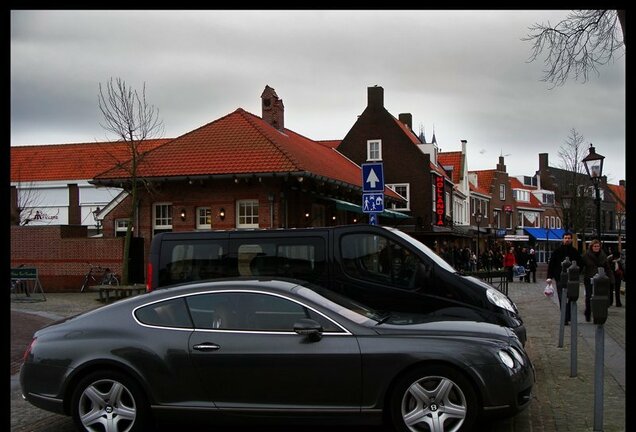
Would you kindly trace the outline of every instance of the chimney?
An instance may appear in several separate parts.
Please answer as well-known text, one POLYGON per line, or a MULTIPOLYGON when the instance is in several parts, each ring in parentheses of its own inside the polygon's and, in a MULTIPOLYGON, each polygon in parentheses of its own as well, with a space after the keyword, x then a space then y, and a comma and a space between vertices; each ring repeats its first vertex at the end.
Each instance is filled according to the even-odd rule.
POLYGON ((368 108, 384 108, 383 98, 384 100, 384 92, 382 87, 376 85, 376 86, 372 87, 368 87, 368 108))
POLYGON ((399 121, 404 124, 411 130, 412 130, 412 114, 408 113, 400 113, 399 116, 399 121))
POLYGON ((77 184, 68 184, 69 201, 68 212, 68 225, 81 225, 81 217, 80 198, 79 189, 77 184))
POLYGON ((466 150, 467 140, 461 140, 462 148, 462 154, 464 155, 466 154, 466 150))
POLYGON ((506 172, 506 167, 504 163, 504 158, 503 156, 499 156, 499 162, 497 165, 497 166, 496 170, 502 172, 506 172))
POLYGON ((261 96, 262 102, 262 119, 275 128, 281 131, 284 129, 284 107, 282 99, 279 99, 274 89, 266 85, 266 86, 261 96))
POLYGON ((540 153, 539 156, 539 171, 542 172, 548 169, 548 153, 540 153))
POLYGON ((623 178, 623 180, 619 180, 619 186, 626 187, 626 182, 623 178))

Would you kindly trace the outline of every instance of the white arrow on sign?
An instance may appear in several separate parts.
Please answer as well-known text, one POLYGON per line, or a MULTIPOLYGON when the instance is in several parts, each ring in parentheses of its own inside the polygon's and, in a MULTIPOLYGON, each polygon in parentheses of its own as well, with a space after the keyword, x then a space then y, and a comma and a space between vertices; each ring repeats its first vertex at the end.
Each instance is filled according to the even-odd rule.
POLYGON ((372 168, 370 171, 368 177, 365 182, 369 183, 372 189, 375 189, 376 187, 376 183, 380 182, 379 181, 379 179, 372 168))

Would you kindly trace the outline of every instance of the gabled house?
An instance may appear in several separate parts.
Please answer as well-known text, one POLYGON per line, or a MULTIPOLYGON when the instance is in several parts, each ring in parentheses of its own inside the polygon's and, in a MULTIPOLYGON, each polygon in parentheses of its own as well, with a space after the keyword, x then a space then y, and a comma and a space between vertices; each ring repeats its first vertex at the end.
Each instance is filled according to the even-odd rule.
POLYGON ((383 164, 385 184, 406 199, 404 206, 397 206, 393 209, 407 215, 408 219, 395 222, 397 227, 432 246, 435 241, 445 241, 466 236, 453 230, 452 216, 453 210, 452 203, 453 183, 437 160, 438 147, 436 142, 425 143, 412 131, 412 114, 402 113, 396 118, 384 107, 384 89, 379 86, 367 87, 367 105, 338 146, 337 150, 357 164, 376 162, 383 164))
MULTIPOLYGON (((320 142, 314 141, 285 127, 283 104, 272 87, 267 86, 261 95, 262 118, 239 108, 225 116, 178 137, 146 154, 137 174, 149 188, 141 191, 141 200, 137 211, 135 235, 150 240, 155 233, 171 231, 247 228, 290 228, 367 222, 360 206, 362 199, 362 176, 360 166, 343 156, 335 147, 337 143, 332 141, 320 142)), ((113 236, 113 230, 128 216, 131 203, 128 198, 102 213, 105 236, 113 236)), ((127 170, 118 166, 96 176, 90 183, 106 187, 125 187, 130 180, 127 170)), ((405 201, 388 187, 385 191, 385 203, 401 205, 405 201)), ((388 223, 402 215, 389 210, 379 215, 382 223, 388 223)))
POLYGON ((461 151, 447 152, 439 152, 437 157, 438 163, 444 170, 451 179, 454 185, 452 201, 452 208, 453 224, 456 226, 464 226, 468 227, 471 223, 470 202, 469 203, 470 191, 468 178, 467 157, 466 152, 467 140, 461 140, 461 151))

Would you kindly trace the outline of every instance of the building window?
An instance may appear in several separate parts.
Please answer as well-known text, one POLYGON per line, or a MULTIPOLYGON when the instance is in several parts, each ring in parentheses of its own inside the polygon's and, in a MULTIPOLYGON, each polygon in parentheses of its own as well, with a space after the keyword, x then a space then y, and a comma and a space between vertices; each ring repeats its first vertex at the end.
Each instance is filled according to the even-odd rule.
POLYGON ((367 161, 382 161, 382 149, 381 140, 367 140, 367 161))
POLYGON ((450 193, 446 191, 445 195, 446 209, 445 214, 446 216, 450 216, 451 208, 450 208, 451 206, 447 204, 451 202, 450 197, 450 193))
POLYGON ((547 215, 544 219, 544 228, 549 228, 549 218, 547 215))
POLYGON ((500 200, 502 200, 502 201, 506 199, 506 189, 505 184, 500 184, 499 186, 500 200))
POLYGON ((172 207, 171 203, 156 203, 153 207, 153 235, 162 232, 167 232, 172 231, 172 207))
POLYGON ((259 205, 258 200, 238 200, 236 206, 237 221, 236 224, 237 228, 259 228, 259 205))
POLYGON ((548 193, 543 193, 542 196, 543 197, 542 202, 544 204, 549 204, 553 205, 554 203, 554 194, 548 193))
POLYGON ((562 228, 561 219, 558 217, 556 217, 556 228, 560 229, 562 228))
POLYGON ((552 216, 550 218, 550 228, 554 229, 556 227, 556 223, 555 218, 556 217, 552 216))
POLYGON ((516 189, 517 190, 513 190, 513 197, 516 201, 529 202, 530 200, 530 196, 529 191, 516 189))
POLYGON ((400 195, 406 199, 406 203, 402 206, 398 206, 397 204, 393 204, 393 209, 398 210, 410 210, 410 185, 407 183, 403 183, 401 184, 387 184, 386 186, 400 195))
POLYGON ((196 218, 197 222, 196 227, 198 229, 211 229, 211 207, 198 207, 196 210, 196 218))
POLYGON ((126 234, 128 223, 128 219, 115 219, 115 237, 124 237, 126 234))

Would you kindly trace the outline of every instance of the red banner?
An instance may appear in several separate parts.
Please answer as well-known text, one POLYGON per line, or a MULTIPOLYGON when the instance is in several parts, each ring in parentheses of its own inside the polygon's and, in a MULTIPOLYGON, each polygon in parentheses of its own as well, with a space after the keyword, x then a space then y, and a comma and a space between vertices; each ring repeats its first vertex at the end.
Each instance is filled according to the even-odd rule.
POLYGON ((444 189, 444 179, 440 176, 435 177, 436 190, 436 194, 435 201, 436 201, 435 212, 436 218, 435 225, 440 226, 445 226, 445 217, 444 219, 445 212, 444 189))

